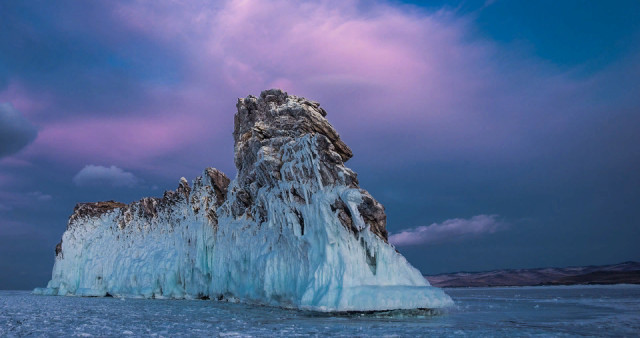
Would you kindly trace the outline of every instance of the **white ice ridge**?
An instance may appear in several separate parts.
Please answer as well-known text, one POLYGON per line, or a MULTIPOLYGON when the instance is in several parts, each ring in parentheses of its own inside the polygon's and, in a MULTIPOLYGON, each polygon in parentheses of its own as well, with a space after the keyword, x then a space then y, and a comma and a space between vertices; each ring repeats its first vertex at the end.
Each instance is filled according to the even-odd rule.
MULTIPOLYGON (((372 229, 372 218, 362 206, 365 200, 371 205, 371 196, 345 177, 354 174, 339 161, 331 165, 333 178, 327 177, 326 155, 338 156, 328 137, 320 133, 305 133, 294 137, 258 139, 258 146, 237 143, 243 138, 238 135, 235 152, 242 152, 238 175, 231 183, 216 169, 208 169, 189 186, 184 180, 176 192, 166 192, 163 199, 145 199, 127 206, 114 202, 79 205, 71 218, 57 253, 51 281, 46 288, 36 289, 35 293, 57 295, 143 297, 148 298, 212 298, 321 311, 365 311, 447 307, 454 303, 441 289, 430 286, 420 272, 409 264, 386 240, 386 235, 372 229)), ((288 95, 287 100, 301 100, 288 95)))

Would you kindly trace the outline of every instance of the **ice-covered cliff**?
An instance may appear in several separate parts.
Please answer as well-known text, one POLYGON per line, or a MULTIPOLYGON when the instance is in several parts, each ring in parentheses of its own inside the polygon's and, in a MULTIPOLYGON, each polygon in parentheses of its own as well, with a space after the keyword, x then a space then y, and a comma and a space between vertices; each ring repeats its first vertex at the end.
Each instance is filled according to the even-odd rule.
POLYGON ((358 185, 356 174, 343 165, 353 154, 325 118, 326 113, 317 103, 276 90, 261 92, 260 97, 249 96, 238 100, 234 132, 237 177, 232 182, 220 171, 209 167, 189 185, 183 177, 177 190, 166 192, 162 198, 146 198, 128 205, 112 201, 78 204, 58 247, 51 281, 45 289, 35 289, 36 293, 59 295, 192 298, 233 299, 270 305, 327 311, 360 311, 423 308, 441 308, 451 305, 452 301, 442 290, 430 286, 423 276, 387 243, 386 218, 383 206, 358 185))

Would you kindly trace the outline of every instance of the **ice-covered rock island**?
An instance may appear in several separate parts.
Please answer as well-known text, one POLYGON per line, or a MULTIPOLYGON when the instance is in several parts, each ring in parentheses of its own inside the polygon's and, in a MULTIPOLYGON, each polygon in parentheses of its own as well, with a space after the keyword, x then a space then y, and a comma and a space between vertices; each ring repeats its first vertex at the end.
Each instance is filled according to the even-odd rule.
POLYGON ((36 293, 59 295, 229 299, 278 306, 325 311, 363 311, 447 307, 453 302, 441 289, 434 287, 387 242, 386 217, 383 206, 365 190, 360 188, 355 173, 344 165, 353 154, 326 119, 326 112, 315 102, 273 89, 238 100, 234 129, 236 177, 233 181, 216 169, 208 168, 190 184, 182 177, 176 191, 167 191, 162 198, 146 198, 128 205, 112 201, 78 204, 57 247, 52 279, 46 288, 36 289, 36 293))

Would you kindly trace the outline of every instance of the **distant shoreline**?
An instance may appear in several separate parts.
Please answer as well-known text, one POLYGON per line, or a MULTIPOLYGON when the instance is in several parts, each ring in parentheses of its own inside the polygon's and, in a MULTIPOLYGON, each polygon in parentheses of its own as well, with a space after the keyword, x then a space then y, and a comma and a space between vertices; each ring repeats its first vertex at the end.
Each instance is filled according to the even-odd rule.
POLYGON ((543 286, 566 285, 604 285, 627 284, 640 284, 640 262, 625 262, 620 264, 597 266, 592 266, 557 268, 513 269, 497 270, 482 272, 462 272, 424 276, 433 286, 451 288, 474 287, 496 287, 519 286, 543 286))

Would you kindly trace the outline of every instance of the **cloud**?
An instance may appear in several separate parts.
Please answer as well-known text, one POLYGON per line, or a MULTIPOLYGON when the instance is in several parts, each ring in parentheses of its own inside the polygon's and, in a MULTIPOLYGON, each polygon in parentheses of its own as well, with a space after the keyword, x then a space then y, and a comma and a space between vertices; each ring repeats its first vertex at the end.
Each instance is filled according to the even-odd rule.
POLYGON ((0 158, 16 153, 29 144, 34 141, 38 133, 37 128, 30 122, 18 111, 9 103, 0 103, 0 158))
POLYGON ((226 111, 230 106, 228 96, 254 94, 267 87, 279 86, 293 94, 305 96, 320 102, 328 109, 330 121, 343 129, 348 127, 350 138, 363 142, 380 142, 366 148, 365 156, 379 156, 379 148, 404 156, 421 150, 432 158, 496 160, 538 156, 537 152, 555 150, 558 142, 546 142, 552 137, 563 138, 574 130, 581 135, 591 134, 592 130, 576 130, 582 127, 597 128, 597 124, 577 126, 573 120, 592 121, 593 117, 604 113, 596 107, 611 106, 596 99, 601 87, 611 83, 577 76, 570 70, 561 71, 546 62, 474 35, 475 28, 471 17, 461 17, 448 10, 432 11, 409 9, 384 2, 371 2, 364 6, 358 1, 297 2, 286 0, 264 1, 231 0, 213 6, 208 2, 195 2, 188 6, 174 2, 153 3, 135 2, 117 4, 115 14, 132 30, 184 54, 183 81, 173 93, 178 97, 190 93, 189 105, 204 106, 204 102, 218 100, 217 111, 226 111), (363 141, 372 134, 381 135, 374 140, 363 141), (202 91, 211 95, 191 95, 202 91), (397 148, 407 149, 398 153, 397 148))
POLYGON ((101 186, 118 187, 134 187, 139 183, 139 179, 133 174, 125 171, 113 165, 109 167, 92 165, 87 165, 74 176, 73 181, 79 187, 101 186))
POLYGON ((27 193, 27 197, 28 196, 35 199, 39 201, 50 201, 52 198, 52 196, 48 194, 45 194, 39 191, 35 191, 33 192, 27 193))
POLYGON ((35 201, 42 202, 46 202, 51 201, 53 197, 40 191, 24 192, 13 192, 4 190, 6 191, 0 191, 0 211, 7 211, 16 209, 31 208, 33 207, 35 201))
MULTIPOLYGON (((601 90, 619 83, 621 89, 633 87, 637 71, 621 82, 619 76, 577 76, 573 69, 560 69, 524 52, 479 36, 472 16, 465 16, 448 9, 433 11, 381 1, 366 2, 329 0, 320 2, 230 0, 217 2, 195 0, 190 2, 110 2, 94 6, 78 5, 81 16, 55 22, 34 32, 41 40, 68 41, 68 29, 74 30, 74 43, 51 44, 55 46, 78 46, 71 50, 42 51, 59 55, 44 82, 40 76, 14 75, 1 99, 10 100, 22 109, 38 111, 43 130, 30 149, 36 156, 51 157, 73 166, 100 161, 119 164, 138 171, 152 168, 168 178, 184 174, 183 169, 211 164, 201 154, 215 160, 215 166, 232 166, 228 151, 232 146, 228 132, 233 124, 233 99, 274 86, 321 102, 329 113, 329 118, 361 158, 388 158, 378 165, 397 167, 397 162, 415 163, 417 151, 425 155, 417 160, 474 160, 490 163, 527 160, 555 152, 574 140, 578 144, 599 132, 603 123, 594 117, 617 114, 603 109, 615 110, 633 94, 614 98, 601 90), (62 95, 58 89, 83 95, 62 95), (100 74, 120 74, 114 79, 100 74), (74 73, 72 79, 59 73, 74 73), (46 109, 35 105, 47 102, 46 109)), ((11 57, 21 65, 27 55, 41 55, 39 43, 11 57)), ((45 18, 56 9, 23 6, 45 18)), ((23 33, 15 27, 15 34, 4 32, 6 39, 18 39, 23 33)), ((26 74, 40 74, 43 70, 29 68, 26 74)), ((611 130, 603 139, 618 135, 618 130, 611 130)), ((608 163, 596 157, 584 161, 608 163)), ((620 152, 630 148, 614 145, 620 152)))
MULTIPOLYGON (((62 149, 72 150, 60 154, 65 160, 72 160, 79 157, 86 161, 106 161, 130 164, 134 166, 146 163, 156 157, 182 149, 191 142, 205 137, 206 132, 213 132, 216 128, 205 128, 208 124, 200 119, 176 116, 172 118, 157 117, 153 119, 133 117, 125 118, 90 118, 51 124, 41 132, 40 136, 34 145, 39 146, 38 153, 58 152, 62 149)), ((144 114, 133 114, 139 116, 144 114)))
POLYGON ((392 234, 389 238, 389 242, 397 246, 406 246, 433 243, 445 242, 459 239, 479 236, 485 234, 490 234, 505 228, 506 224, 498 220, 497 215, 478 215, 468 219, 461 219, 459 218, 447 220, 441 223, 434 223, 428 226, 420 226, 410 229, 406 229, 396 234, 392 234))

